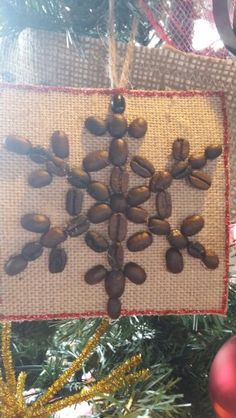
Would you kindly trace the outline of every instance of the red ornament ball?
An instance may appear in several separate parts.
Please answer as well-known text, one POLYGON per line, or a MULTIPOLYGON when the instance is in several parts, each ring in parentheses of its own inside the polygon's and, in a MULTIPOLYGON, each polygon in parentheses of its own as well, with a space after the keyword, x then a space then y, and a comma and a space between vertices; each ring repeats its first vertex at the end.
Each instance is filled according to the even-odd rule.
POLYGON ((216 413, 218 418, 236 418, 236 335, 227 341, 220 349, 216 355, 214 359, 210 370, 209 379, 209 393, 213 408, 216 413))

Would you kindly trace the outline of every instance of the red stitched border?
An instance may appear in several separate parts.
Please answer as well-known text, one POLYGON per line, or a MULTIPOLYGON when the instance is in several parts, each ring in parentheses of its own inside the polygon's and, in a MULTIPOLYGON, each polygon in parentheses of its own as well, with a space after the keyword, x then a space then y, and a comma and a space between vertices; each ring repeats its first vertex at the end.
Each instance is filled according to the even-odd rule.
MULTIPOLYGON (((226 265, 224 281, 224 291, 222 299, 222 305, 220 309, 202 310, 191 310, 187 309, 173 310, 164 310, 160 311, 156 310, 129 310, 125 309, 121 311, 122 316, 133 315, 165 315, 214 314, 226 315, 227 306, 229 277, 229 232, 230 222, 229 199, 230 186, 228 164, 229 166, 229 138, 227 116, 226 100, 224 92, 220 91, 215 92, 211 91, 148 91, 144 90, 112 89, 106 88, 102 89, 98 88, 82 88, 60 87, 48 86, 22 85, 18 85, 6 83, 0 83, 0 90, 8 89, 33 91, 38 92, 45 93, 54 91, 59 92, 76 95, 82 94, 87 95, 98 94, 109 95, 115 93, 123 93, 130 96, 139 97, 190 97, 196 96, 209 97, 213 96, 221 98, 223 118, 224 136, 224 150, 225 190, 225 261, 226 265)), ((104 311, 90 311, 82 313, 76 313, 66 312, 59 314, 47 314, 25 315, 18 316, 14 315, 5 316, 0 313, 0 319, 4 321, 12 321, 50 319, 57 319, 108 316, 104 311)))

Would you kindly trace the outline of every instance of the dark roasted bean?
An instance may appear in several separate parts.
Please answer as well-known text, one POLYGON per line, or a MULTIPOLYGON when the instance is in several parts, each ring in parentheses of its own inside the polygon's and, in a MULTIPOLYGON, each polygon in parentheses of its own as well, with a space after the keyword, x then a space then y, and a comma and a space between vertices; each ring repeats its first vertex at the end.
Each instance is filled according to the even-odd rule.
POLYGON ((211 179, 209 175, 205 172, 194 170, 188 177, 190 184, 194 187, 201 190, 206 190, 210 188, 211 184, 211 179))
POLYGON ((35 213, 30 213, 22 216, 21 220, 21 224, 23 228, 29 231, 39 233, 44 233, 48 231, 50 226, 50 221, 48 217, 44 215, 35 213))
POLYGON ((150 192, 148 187, 144 185, 140 186, 131 188, 128 192, 127 199, 127 203, 131 206, 137 206, 143 203, 149 199, 150 197, 150 192))
POLYGON ((98 201, 106 201, 109 197, 109 191, 107 186, 103 183, 97 181, 93 181, 89 184, 88 188, 88 192, 90 195, 91 196, 98 201))
POLYGON ((90 285, 94 285, 99 283, 104 279, 105 279, 108 272, 107 271, 103 265, 97 265, 87 271, 85 275, 85 281, 90 285))
POLYGON ((100 204, 96 204, 89 209, 87 214, 89 219, 91 222, 96 224, 104 221, 108 219, 109 219, 112 214, 112 211, 109 205, 104 203, 98 203, 100 204))
POLYGON ((105 150, 96 150, 98 151, 93 151, 86 155, 86 156, 83 160, 83 166, 85 170, 89 172, 93 172, 98 171, 104 168, 109 165, 108 156, 108 152, 105 150))
POLYGON ((183 178, 190 174, 192 169, 187 160, 185 161, 180 161, 175 164, 172 168, 171 173, 173 177, 174 178, 178 180, 183 178))
POLYGON ((116 298, 121 297, 123 293, 125 288, 125 278, 122 272, 123 271, 116 270, 112 270, 114 271, 109 272, 105 280, 105 288, 106 292, 110 298, 116 298))
POLYGON ((153 165, 150 161, 143 157, 139 156, 134 156, 131 161, 130 164, 131 167, 134 172, 140 176, 146 178, 150 177, 154 174, 155 170, 154 166, 153 165))
POLYGON ((170 232, 169 236, 168 234, 168 240, 171 245, 179 249, 182 249, 187 247, 188 241, 186 237, 182 234, 180 230, 176 229, 173 229, 170 232))
POLYGON ((91 116, 86 119, 85 124, 86 130, 87 128, 89 132, 97 136, 101 136, 105 134, 107 129, 107 122, 97 117, 91 116))
POLYGON ((67 158, 69 155, 69 141, 67 136, 65 132, 61 131, 58 130, 53 133, 51 137, 51 141, 52 149, 55 155, 60 158, 67 158))
POLYGON ((44 164, 49 158, 50 157, 48 151, 44 148, 40 146, 35 146, 37 147, 33 147, 30 149, 29 156, 31 160, 38 164, 44 164))
POLYGON ((129 238, 127 242, 127 246, 128 250, 133 252, 142 251, 146 248, 152 244, 153 240, 152 236, 150 233, 150 232, 145 231, 141 231, 136 233, 135 233, 129 238))
POLYGON ((118 167, 114 167, 111 172, 110 181, 110 185, 114 193, 126 193, 128 189, 129 179, 129 175, 128 171, 122 168, 118 167))
POLYGON ((127 121, 125 117, 119 114, 115 114, 110 116, 108 122, 108 130, 111 136, 118 138, 119 138, 123 137, 126 132, 127 128, 127 121))
POLYGON ((215 159, 221 155, 222 153, 222 146, 220 145, 211 145, 207 147, 206 146, 205 153, 206 158, 211 160, 215 159))
POLYGON ((41 237, 40 241, 42 245, 48 248, 52 248, 55 247, 66 240, 67 237, 65 233, 62 228, 56 227, 52 227, 48 232, 41 237))
POLYGON ((158 216, 162 219, 168 218, 171 216, 172 212, 172 204, 171 197, 170 193, 165 190, 160 190, 156 195, 156 208, 158 216))
POLYGON ((75 237, 80 235, 88 231, 90 225, 89 221, 85 215, 82 214, 77 217, 72 219, 71 219, 66 228, 66 233, 71 237, 75 237))
POLYGON ((103 252, 107 251, 108 247, 108 242, 104 236, 99 233, 98 233, 95 231, 89 231, 86 233, 85 240, 86 243, 93 251, 98 252, 103 252))
POLYGON ((191 155, 190 154, 189 160, 188 160, 193 170, 194 169, 199 169, 203 167, 206 163, 206 158, 204 153, 196 153, 191 155))
POLYGON ((79 188, 87 188, 87 187, 89 184, 91 179, 89 173, 86 173, 83 169, 75 167, 71 169, 68 175, 68 180, 71 185, 76 187, 79 188))
POLYGON ((115 214, 114 214, 110 217, 108 230, 109 236, 112 241, 117 241, 119 242, 124 240, 126 236, 127 232, 127 220, 123 213, 117 213, 115 214))
POLYGON ((128 155, 128 146, 126 141, 122 139, 118 138, 117 139, 113 139, 110 144, 109 153, 109 157, 110 161, 113 165, 120 166, 124 165, 127 159, 128 155))
POLYGON ((177 160, 184 160, 188 157, 190 148, 190 145, 188 140, 181 138, 179 138, 175 140, 172 147, 173 157, 177 160))
POLYGON ((145 271, 142 267, 137 264, 133 262, 130 262, 126 264, 124 268, 124 274, 128 279, 134 283, 139 285, 143 283, 146 279, 146 275, 145 271))
POLYGON ((39 169, 32 172, 31 173, 28 178, 28 183, 31 187, 38 188, 44 187, 48 185, 52 182, 52 175, 45 170, 41 169, 39 169))
POLYGON ((5 265, 5 271, 8 275, 12 276, 22 272, 26 268, 28 263, 23 256, 23 255, 20 254, 20 255, 13 256, 9 259, 5 265))
POLYGON ((123 265, 124 259, 124 250, 122 246, 119 242, 113 242, 109 247, 107 255, 108 262, 110 266, 114 269, 121 269, 123 265))
POLYGON ((158 235, 169 235, 170 231, 170 224, 165 220, 160 219, 156 217, 151 217, 148 222, 148 226, 151 233, 158 235))
POLYGON ((166 266, 168 271, 175 274, 181 273, 183 269, 184 265, 183 257, 179 250, 175 248, 169 248, 166 253, 166 266))
POLYGON ((58 248, 53 248, 50 253, 49 258, 49 269, 50 273, 62 273, 65 268, 67 261, 67 255, 64 249, 58 248))
POLYGON ((108 314, 111 319, 116 319, 120 316, 121 310, 121 301, 117 298, 110 298, 108 299, 107 308, 107 312, 108 314))
POLYGON ((206 250, 204 257, 203 256, 202 260, 204 264, 208 269, 212 269, 212 270, 216 269, 219 265, 219 258, 215 252, 211 250, 206 250))
POLYGON ((159 171, 155 173, 150 180, 149 186, 151 191, 154 192, 156 192, 160 190, 166 189, 170 186, 172 182, 172 178, 170 173, 167 171, 159 171))
POLYGON ((62 159, 58 157, 54 157, 47 161, 46 166, 48 172, 57 176, 62 177, 66 175, 68 170, 68 164, 62 159))
POLYGON ((144 208, 140 207, 135 207, 128 207, 126 211, 126 215, 129 220, 135 223, 142 224, 140 223, 144 223, 147 221, 148 213, 144 208))
POLYGON ((127 204, 126 199, 123 194, 114 194, 111 196, 110 203, 111 209, 115 212, 125 212, 127 207, 127 204))
POLYGON ((43 252, 43 248, 41 244, 39 242, 35 241, 34 242, 30 242, 25 245, 24 246, 21 252, 26 261, 33 261, 40 257, 41 256, 43 252))
POLYGON ((143 137, 146 133, 147 129, 147 124, 146 120, 140 117, 132 121, 128 128, 128 132, 130 136, 135 138, 139 138, 143 137))
POLYGON ((204 226, 204 218, 200 215, 191 215, 184 219, 181 226, 181 231, 183 234, 187 236, 191 236, 196 234, 201 231, 201 230, 204 226))
POLYGON ((123 113, 125 109, 125 105, 126 107, 124 96, 120 94, 114 94, 111 99, 111 110, 115 113, 123 113))
POLYGON ((66 210, 70 216, 74 216, 78 215, 81 211, 82 210, 83 198, 84 196, 82 191, 74 188, 70 188, 72 189, 69 189, 66 195, 66 210))
POLYGON ((30 151, 32 146, 30 142, 24 138, 13 135, 10 135, 6 137, 4 142, 5 148, 9 151, 22 155, 27 155, 30 151))
POLYGON ((205 252, 206 252, 205 248, 200 242, 196 241, 197 242, 189 242, 187 248, 188 254, 195 258, 201 259, 205 256, 205 252))

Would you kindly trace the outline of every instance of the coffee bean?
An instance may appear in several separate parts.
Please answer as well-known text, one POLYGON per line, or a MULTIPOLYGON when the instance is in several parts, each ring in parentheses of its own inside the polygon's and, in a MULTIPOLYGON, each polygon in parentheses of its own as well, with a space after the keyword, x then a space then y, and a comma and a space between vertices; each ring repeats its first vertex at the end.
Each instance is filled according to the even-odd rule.
POLYGON ((206 159, 205 154, 200 152, 201 153, 197 153, 190 155, 189 159, 189 163, 193 169, 199 169, 206 165, 206 159))
POLYGON ((156 192, 160 190, 166 189, 170 186, 172 182, 172 178, 170 173, 167 171, 159 171, 155 173, 154 174, 150 180, 149 187, 151 191, 155 193, 156 192))
POLYGON ((64 249, 58 248, 53 248, 50 253, 49 258, 49 269, 50 273, 62 273, 65 268, 67 261, 67 255, 64 249))
POLYGON ((38 164, 44 164, 50 157, 48 152, 45 148, 38 146, 34 147, 33 147, 30 149, 29 156, 31 160, 38 164))
POLYGON ((128 204, 131 206, 138 206, 138 205, 143 203, 149 199, 151 194, 148 187, 144 185, 140 186, 131 188, 128 192, 127 199, 128 204))
POLYGON ((204 218, 200 215, 191 215, 184 219, 181 226, 181 231, 184 235, 189 236, 195 235, 196 234, 201 231, 201 230, 204 226, 204 218))
POLYGON ((52 248, 55 247, 66 240, 67 237, 65 233, 62 228, 56 227, 52 227, 46 234, 41 237, 40 241, 42 245, 48 248, 52 248))
POLYGON ((206 252, 205 248, 200 242, 196 241, 197 242, 189 242, 187 248, 188 254, 195 258, 201 259, 205 256, 205 252, 206 252))
POLYGON ((114 271, 109 272, 105 280, 105 288, 106 292, 110 298, 116 298, 121 297, 123 293, 125 288, 125 278, 122 272, 123 271, 116 270, 112 270, 114 271))
POLYGON ((109 221, 109 225, 108 230, 109 236, 112 241, 117 241, 119 242, 124 240, 126 236, 127 232, 127 221, 125 216, 121 213, 117 213, 112 215, 109 221))
POLYGON ((126 199, 123 194, 114 194, 111 196, 110 203, 111 209, 115 212, 125 212, 127 207, 127 204, 126 199))
POLYGON ((125 117, 119 114, 115 114, 110 116, 108 122, 108 130, 111 136, 114 137, 119 138, 123 137, 126 132, 127 128, 127 121, 125 117))
POLYGON ((128 189, 129 179, 129 175, 128 171, 122 168, 118 167, 113 167, 110 178, 110 185, 114 193, 126 193, 128 189))
POLYGON ((53 157, 51 160, 47 161, 46 165, 47 171, 51 174, 61 177, 65 176, 67 174, 68 168, 68 164, 62 159, 58 157, 53 157))
POLYGON ((219 264, 219 258, 215 252, 211 250, 206 250, 205 255, 202 259, 202 260, 204 264, 208 269, 212 269, 213 270, 217 268, 218 268, 219 264))
POLYGON ((109 157, 110 161, 113 165, 120 166, 124 165, 127 159, 128 155, 128 147, 127 142, 122 139, 118 138, 120 139, 113 139, 110 144, 109 153, 109 157))
POLYGON ((52 149, 55 155, 58 157, 63 159, 68 157, 69 155, 69 142, 68 137, 65 132, 61 131, 58 130, 53 133, 51 137, 51 141, 52 149))
POLYGON ((111 99, 111 110, 115 113, 123 113, 125 109, 126 106, 124 96, 120 94, 114 94, 111 99))
POLYGON ((172 146, 173 157, 177 160, 184 160, 188 157, 190 149, 190 145, 188 140, 181 138, 179 138, 175 140, 172 146))
POLYGON ((25 214, 21 219, 21 224, 23 228, 29 231, 39 233, 44 233, 48 231, 50 226, 50 219, 46 216, 41 214, 33 213, 28 213, 30 214, 25 214))
POLYGON ((88 188, 88 192, 90 195, 91 196, 98 201, 106 201, 109 197, 109 192, 108 187, 104 184, 100 182, 96 181, 92 181, 89 185, 88 188))
POLYGON ((124 259, 124 250, 122 246, 119 242, 113 242, 109 247, 107 255, 108 262, 112 269, 121 269, 123 265, 124 259))
POLYGON ((103 252, 107 251, 109 244, 108 246, 108 242, 102 234, 95 232, 97 231, 88 231, 85 236, 85 241, 88 247, 92 249, 93 251, 98 252, 103 252))
POLYGON ((166 253, 166 266, 168 271, 175 274, 181 273, 183 269, 184 265, 183 257, 179 250, 175 248, 169 248, 166 253))
POLYGON ((126 213, 127 218, 131 221, 139 224, 144 223, 147 221, 148 213, 144 208, 133 206, 135 207, 131 207, 127 208, 126 213))
POLYGON ((108 152, 105 150, 96 150, 98 151, 93 151, 88 154, 87 155, 83 160, 83 166, 85 170, 89 172, 93 172, 98 171, 104 168, 109 165, 108 156, 108 152))
POLYGON ((13 256, 9 259, 5 265, 5 271, 8 275, 12 276, 22 272, 26 268, 28 263, 23 256, 23 255, 20 254, 20 255, 13 256))
POLYGON ((127 242, 127 246, 128 250, 133 252, 142 251, 146 248, 152 244, 153 240, 152 236, 149 232, 145 231, 142 231, 135 233, 129 238, 127 242))
POLYGON ((29 140, 28 140, 24 138, 13 135, 10 135, 5 138, 4 143, 5 147, 8 151, 16 153, 16 154, 25 155, 29 154, 30 151, 32 146, 29 140))
POLYGON ((124 275, 132 282, 139 285, 143 283, 146 279, 146 275, 145 271, 142 267, 137 264, 133 262, 130 262, 126 264, 124 268, 124 275))
POLYGON ((28 178, 28 183, 31 187, 38 188, 44 187, 48 185, 52 182, 52 175, 45 170, 41 169, 39 169, 32 172, 31 173, 28 178))
POLYGON ((100 204, 96 204, 93 206, 88 210, 88 219, 93 223, 97 224, 109 219, 112 214, 112 211, 109 205, 104 203, 98 203, 100 204))
POLYGON ((74 216, 78 215, 81 211, 82 210, 83 198, 84 196, 82 191, 74 188, 72 188, 68 190, 66 196, 66 210, 70 216, 74 216))
POLYGON ((79 168, 75 167, 71 169, 68 175, 68 180, 71 185, 76 187, 79 188, 87 188, 89 184, 91 179, 90 174, 79 168))
POLYGON ((121 303, 119 299, 117 298, 110 298, 108 299, 107 308, 107 312, 110 318, 112 319, 116 319, 120 316, 121 310, 121 303))
POLYGON ((99 283, 104 279, 106 278, 108 272, 107 271, 103 265, 97 265, 87 271, 85 275, 85 281, 90 285, 94 285, 99 283))
POLYGON ((41 256, 43 252, 43 248, 41 244, 39 242, 35 241, 36 242, 30 242, 25 245, 24 246, 21 252, 26 261, 33 261, 40 257, 41 256))
POLYGON ((82 214, 77 217, 72 219, 71 220, 68 224, 66 228, 66 233, 71 237, 75 237, 80 235, 88 231, 90 225, 89 221, 85 215, 82 214))
POLYGON ((206 146, 205 153, 206 158, 211 160, 215 159, 221 155, 222 153, 222 146, 220 145, 211 145, 207 147, 206 146))
POLYGON ((173 229, 170 232, 169 236, 168 234, 168 240, 171 245, 179 249, 182 249, 187 247, 188 241, 186 237, 182 234, 180 230, 176 229, 173 229))
POLYGON ((172 168, 171 173, 173 178, 179 180, 177 179, 181 179, 185 177, 191 173, 191 167, 188 162, 187 160, 185 161, 180 161, 175 164, 172 168))
POLYGON ((139 156, 134 156, 131 161, 130 164, 131 167, 134 172, 140 176, 146 178, 150 177, 154 174, 155 170, 154 166, 153 165, 150 161, 143 157, 139 156))
POLYGON ((205 172, 194 170, 188 177, 190 185, 194 187, 201 190, 206 190, 210 188, 211 184, 211 179, 209 175, 205 172))
POLYGON ((158 235, 169 235, 170 231, 170 224, 165 220, 160 219, 156 217, 151 217, 148 222, 148 226, 151 233, 158 235))
POLYGON ((140 117, 132 121, 128 128, 128 132, 130 136, 135 138, 139 138, 143 137, 146 133, 147 129, 147 124, 146 120, 140 117))
POLYGON ((172 212, 172 202, 170 193, 165 190, 160 190, 156 195, 156 208, 159 218, 163 219, 168 218, 171 216, 172 212))
POLYGON ((87 128, 89 132, 97 136, 101 136, 105 134, 107 129, 107 122, 97 117, 91 116, 86 119, 85 124, 86 130, 87 128))

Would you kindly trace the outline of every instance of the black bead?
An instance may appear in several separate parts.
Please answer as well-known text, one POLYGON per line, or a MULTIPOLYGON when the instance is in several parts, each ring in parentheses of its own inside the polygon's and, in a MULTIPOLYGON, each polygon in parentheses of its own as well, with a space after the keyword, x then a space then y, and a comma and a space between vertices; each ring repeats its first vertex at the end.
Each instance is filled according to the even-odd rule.
POLYGON ((115 113, 123 113, 125 109, 126 106, 124 96, 120 94, 116 94, 112 96, 111 103, 111 110, 115 113))

